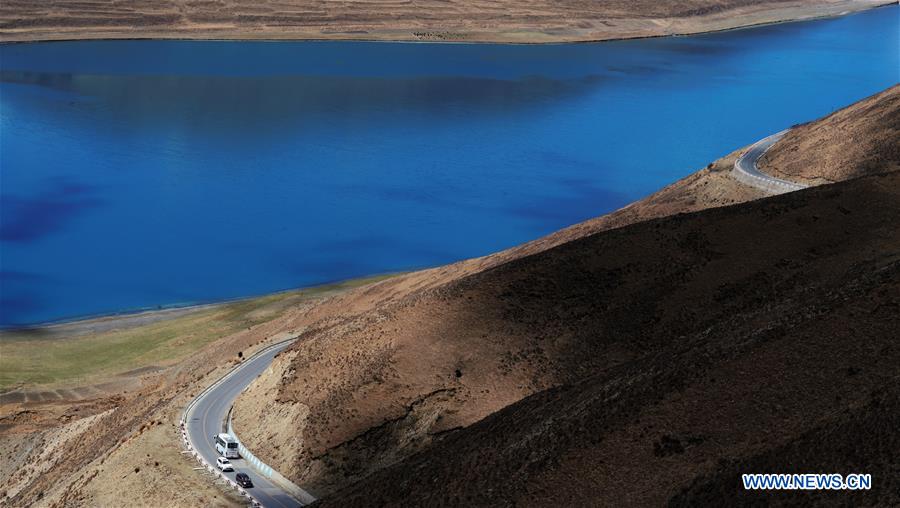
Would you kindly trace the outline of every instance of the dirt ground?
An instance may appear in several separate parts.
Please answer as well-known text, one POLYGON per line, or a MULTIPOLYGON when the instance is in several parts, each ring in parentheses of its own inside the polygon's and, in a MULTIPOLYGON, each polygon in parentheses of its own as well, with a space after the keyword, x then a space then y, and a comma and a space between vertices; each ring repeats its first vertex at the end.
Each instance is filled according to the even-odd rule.
POLYGON ((0 40, 7 42, 48 40, 146 38, 213 39, 340 39, 453 41, 530 43, 602 40, 706 32, 759 24, 837 15, 891 3, 885 0, 615 0, 594 1, 574 0, 525 0, 519 1, 473 0, 418 0, 411 2, 391 0, 358 0, 343 2, 323 0, 264 0, 256 2, 233 0, 146 0, 130 2, 113 2, 93 0, 7 0, 0 4, 0 40))
POLYGON ((246 357, 267 344, 295 331, 284 322, 295 313, 304 313, 318 301, 360 285, 360 280, 343 284, 279 294, 219 306, 135 320, 132 316, 86 321, 9 334, 26 334, 21 340, 37 350, 46 348, 48 340, 60 343, 55 347, 68 351, 66 341, 93 341, 100 336, 153 337, 162 326, 168 341, 191 344, 191 351, 174 357, 166 344, 154 359, 167 358, 164 364, 151 360, 144 367, 112 375, 99 384, 78 386, 78 376, 44 386, 22 383, 0 395, 0 439, 4 444, 0 461, 0 506, 236 506, 244 504, 194 469, 198 464, 180 452, 179 416, 189 400, 239 361, 238 353, 246 357), (209 340, 191 342, 196 336, 211 333, 209 340))
POLYGON ((223 338, 170 368, 143 376, 135 389, 74 400, 4 402, 0 407, 0 437, 5 443, 0 474, 4 487, 3 502, 5 506, 237 506, 237 500, 229 497, 192 469, 196 464, 180 453, 180 436, 177 428, 180 412, 192 396, 236 361, 238 351, 250 352, 267 341, 268 331, 264 326, 223 338))

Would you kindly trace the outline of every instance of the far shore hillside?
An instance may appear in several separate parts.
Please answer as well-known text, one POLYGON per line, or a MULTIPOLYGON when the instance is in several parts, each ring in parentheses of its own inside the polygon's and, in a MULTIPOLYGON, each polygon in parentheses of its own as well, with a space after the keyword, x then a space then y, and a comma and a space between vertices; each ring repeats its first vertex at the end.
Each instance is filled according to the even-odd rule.
POLYGON ((609 0, 587 3, 575 0, 532 0, 496 2, 485 0, 467 0, 399 2, 380 0, 321 3, 313 0, 207 1, 176 0, 119 2, 73 2, 64 0, 30 1, 17 0, 0 3, 0 42, 11 42, 87 39, 182 39, 313 40, 332 39, 525 43, 578 42, 700 33, 771 23, 832 16, 894 3, 886 0, 609 0))

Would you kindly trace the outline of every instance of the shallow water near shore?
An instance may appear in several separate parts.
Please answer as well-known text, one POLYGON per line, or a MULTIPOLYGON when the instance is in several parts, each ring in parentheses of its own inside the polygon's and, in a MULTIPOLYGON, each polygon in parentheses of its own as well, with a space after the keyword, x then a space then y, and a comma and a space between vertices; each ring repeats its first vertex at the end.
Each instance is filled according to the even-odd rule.
POLYGON ((0 325, 8 326, 172 304, 222 300, 365 275, 437 265, 506 248, 625 205, 731 151, 791 125, 819 117, 898 82, 898 8, 893 6, 840 18, 770 26, 698 36, 586 44, 531 46, 338 42, 275 42, 107 41, 0 45, 0 325))

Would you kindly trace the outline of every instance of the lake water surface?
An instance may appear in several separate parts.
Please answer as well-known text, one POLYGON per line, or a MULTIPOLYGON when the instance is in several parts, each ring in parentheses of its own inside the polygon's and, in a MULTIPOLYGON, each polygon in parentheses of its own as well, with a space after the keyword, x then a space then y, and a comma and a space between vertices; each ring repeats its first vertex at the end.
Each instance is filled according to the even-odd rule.
POLYGON ((436 265, 499 250, 615 209, 693 171, 728 152, 798 122, 811 120, 898 82, 898 8, 894 6, 837 19, 779 25, 699 36, 587 44, 526 46, 339 42, 275 42, 100 41, 2 45, 0 58, 0 324, 7 326, 149 307, 227 299, 370 274, 436 265))

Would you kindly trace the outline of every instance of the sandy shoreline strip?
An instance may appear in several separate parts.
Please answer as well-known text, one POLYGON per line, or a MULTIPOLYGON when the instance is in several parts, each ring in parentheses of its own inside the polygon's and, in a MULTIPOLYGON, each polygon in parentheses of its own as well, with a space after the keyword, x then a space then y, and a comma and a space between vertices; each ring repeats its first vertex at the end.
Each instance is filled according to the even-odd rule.
POLYGON ((0 328, 0 340, 4 334, 41 333, 52 333, 74 337, 80 335, 101 333, 106 331, 127 329, 167 320, 174 319, 191 314, 215 309, 232 304, 238 304, 281 295, 308 293, 323 297, 404 273, 404 272, 371 275, 316 285, 271 292, 263 294, 202 303, 174 304, 158 308, 146 308, 103 314, 62 319, 48 322, 0 328))

